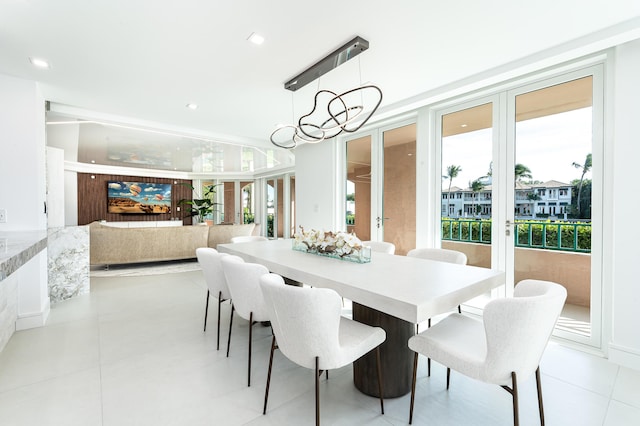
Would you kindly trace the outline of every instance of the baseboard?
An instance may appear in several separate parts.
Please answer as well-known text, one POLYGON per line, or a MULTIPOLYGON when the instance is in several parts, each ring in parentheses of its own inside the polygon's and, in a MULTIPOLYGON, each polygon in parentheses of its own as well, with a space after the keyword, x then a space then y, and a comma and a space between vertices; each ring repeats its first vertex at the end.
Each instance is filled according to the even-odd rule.
POLYGON ((18 315, 15 326, 15 330, 17 331, 40 327, 45 325, 49 315, 50 311, 50 303, 49 298, 46 298, 45 306, 41 312, 32 313, 28 314, 18 315))
POLYGON ((608 349, 609 361, 625 367, 640 371, 640 352, 636 349, 626 347, 619 345, 611 344, 610 342, 608 349))

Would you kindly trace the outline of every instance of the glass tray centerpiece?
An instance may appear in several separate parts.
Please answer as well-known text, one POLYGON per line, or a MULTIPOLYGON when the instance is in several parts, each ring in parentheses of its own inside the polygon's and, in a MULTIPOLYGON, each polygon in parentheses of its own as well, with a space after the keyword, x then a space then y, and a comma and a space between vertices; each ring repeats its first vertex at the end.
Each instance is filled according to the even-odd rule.
POLYGON ((371 261, 371 252, 370 247, 364 246, 361 240, 353 232, 349 233, 341 231, 336 232, 311 230, 306 232, 301 225, 300 230, 293 235, 292 246, 293 250, 350 261, 358 263, 367 263, 371 261))

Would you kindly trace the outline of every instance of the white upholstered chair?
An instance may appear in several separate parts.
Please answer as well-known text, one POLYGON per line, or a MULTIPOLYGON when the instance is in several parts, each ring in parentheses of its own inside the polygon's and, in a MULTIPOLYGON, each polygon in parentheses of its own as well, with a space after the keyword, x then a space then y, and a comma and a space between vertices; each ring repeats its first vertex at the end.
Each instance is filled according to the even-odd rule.
MULTIPOLYGON (((417 248, 410 250, 407 254, 408 257, 412 257, 443 262, 465 265, 467 262, 467 256, 462 252, 448 249, 434 248, 417 248)), ((461 309, 458 305, 458 313, 461 313, 461 309)), ((430 325, 430 318, 429 320, 429 327, 430 325)))
POLYGON ((363 246, 369 246, 373 252, 377 252, 391 254, 395 254, 395 246, 392 242, 366 241, 362 241, 363 246))
POLYGON ((322 288, 300 287, 285 285, 282 277, 276 274, 267 274, 260 278, 262 291, 269 313, 274 334, 269 363, 263 414, 266 414, 274 351, 277 347, 291 361, 303 367, 315 370, 315 386, 316 424, 319 424, 320 413, 319 402, 319 378, 323 370, 339 368, 352 362, 375 349, 377 358, 377 371, 381 410, 384 415, 383 394, 383 387, 381 376, 379 345, 385 341, 386 333, 382 328, 374 327, 345 318, 341 316, 341 298, 334 290, 322 288))
POLYGON ((253 263, 245 263, 243 259, 237 256, 231 255, 226 255, 221 262, 230 292, 232 300, 232 307, 229 328, 229 332, 227 348, 227 358, 229 355, 234 309, 239 316, 249 321, 248 362, 248 385, 250 387, 251 371, 252 330, 255 323, 269 320, 268 314, 260 288, 259 280, 260 276, 269 272, 265 266, 253 263))
POLYGON ((544 426, 544 416, 539 364, 541 358, 566 299, 566 291, 564 287, 555 283, 530 279, 521 281, 515 288, 514 297, 493 300, 485 306, 482 321, 454 313, 418 335, 411 337, 408 342, 409 349, 415 351, 410 411, 410 424, 413 418, 418 353, 422 354, 447 367, 447 389, 449 388, 450 370, 453 369, 472 378, 485 382, 500 385, 512 395, 513 405, 514 425, 519 425, 518 402, 518 381, 523 381, 535 372, 537 387, 540 422, 544 426))
POLYGON ((257 241, 267 241, 268 239, 267 237, 261 236, 250 235, 248 236, 236 236, 231 238, 231 243, 254 242, 257 241))
POLYGON ((458 264, 467 264, 467 256, 463 253, 458 251, 439 248, 417 248, 410 250, 407 254, 407 256, 412 257, 458 264))
MULTIPOLYGON (((408 257, 412 257, 449 263, 465 265, 467 262, 467 257, 464 253, 457 251, 448 249, 436 248, 418 248, 410 250, 407 254, 408 257)), ((431 366, 431 361, 428 357, 428 371, 427 375, 430 376, 431 366)), ((416 324, 416 335, 419 331, 419 324, 416 324)), ((432 326, 430 317, 428 320, 428 327, 432 326)), ((461 313, 461 308, 458 304, 458 313, 461 313)))
POLYGON ((230 294, 222 267, 221 262, 221 258, 227 254, 219 252, 215 249, 207 247, 196 248, 196 254, 198 262, 202 269, 207 289, 204 323, 204 331, 206 331, 210 295, 211 293, 217 298, 218 302, 217 335, 217 350, 219 350, 220 340, 220 308, 223 301, 230 300, 230 294))

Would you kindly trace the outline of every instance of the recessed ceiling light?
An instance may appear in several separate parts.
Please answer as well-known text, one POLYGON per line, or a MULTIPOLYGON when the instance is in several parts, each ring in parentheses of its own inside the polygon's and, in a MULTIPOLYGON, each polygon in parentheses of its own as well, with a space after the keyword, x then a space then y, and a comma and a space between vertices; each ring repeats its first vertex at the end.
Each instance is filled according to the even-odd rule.
POLYGON ((198 107, 198 105, 194 103, 189 103, 185 106, 188 108, 192 110, 196 110, 198 107))
POLYGON ((461 127, 463 128, 467 127, 467 124, 462 124, 461 127))
POLYGON ((37 58, 31 57, 30 56, 29 60, 32 64, 33 65, 39 68, 43 68, 47 69, 50 68, 50 64, 45 60, 37 58))
POLYGON ((259 45, 261 45, 265 41, 264 37, 254 32, 247 38, 249 39, 246 39, 254 44, 259 45))

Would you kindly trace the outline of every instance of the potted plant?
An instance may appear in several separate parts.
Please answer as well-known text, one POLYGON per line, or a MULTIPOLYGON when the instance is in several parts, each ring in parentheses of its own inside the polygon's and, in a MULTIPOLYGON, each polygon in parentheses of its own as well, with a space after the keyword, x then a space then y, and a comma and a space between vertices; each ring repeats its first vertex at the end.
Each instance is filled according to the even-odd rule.
MULTIPOLYGON (((198 222, 202 224, 213 224, 213 220, 209 217, 213 212, 217 211, 216 207, 220 204, 215 202, 216 187, 219 185, 209 185, 204 188, 201 198, 183 199, 178 202, 178 205, 188 206, 188 216, 196 217, 198 222)), ((191 184, 182 183, 180 184, 191 188, 195 193, 195 189, 191 184)))

